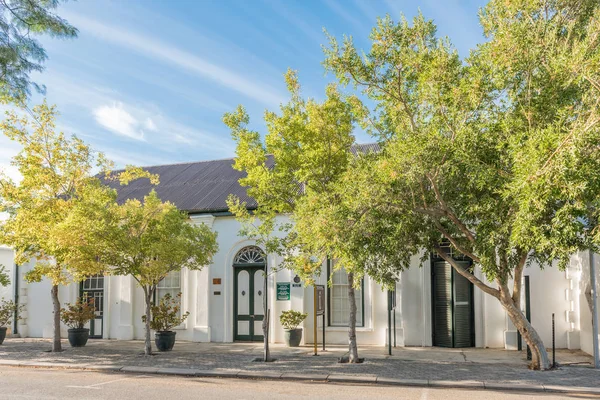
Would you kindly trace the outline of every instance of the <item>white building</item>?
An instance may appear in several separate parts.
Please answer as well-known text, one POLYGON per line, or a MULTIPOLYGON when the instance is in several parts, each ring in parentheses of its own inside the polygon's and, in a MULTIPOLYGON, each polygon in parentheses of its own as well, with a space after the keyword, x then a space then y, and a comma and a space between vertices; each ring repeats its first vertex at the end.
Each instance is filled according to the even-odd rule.
MULTIPOLYGON (((268 275, 266 291, 263 284, 262 269, 277 267, 281 260, 270 254, 264 256, 252 241, 238 235, 240 225, 227 210, 225 201, 230 192, 253 204, 238 183, 241 173, 232 169, 232 159, 150 167, 149 171, 160 175, 161 184, 154 188, 162 199, 172 201, 181 209, 189 212, 192 223, 205 223, 218 233, 219 250, 212 262, 201 271, 183 270, 165 279, 157 294, 182 292, 182 310, 190 312, 190 316, 177 330, 178 340, 224 342, 262 340, 262 298, 266 296, 271 313, 270 336, 272 343, 284 342, 284 332, 278 317, 283 310, 293 309, 309 313, 304 325, 304 344, 313 343, 313 289, 295 281, 293 272, 284 270, 268 275)), ((518 349, 518 333, 497 300, 485 294, 462 278, 453 274, 445 263, 432 260, 421 269, 415 256, 412 268, 402 273, 396 287, 395 340, 399 346, 432 346, 481 347, 518 349)), ((556 348, 580 349, 592 353, 591 313, 588 254, 573 255, 570 267, 564 273, 555 268, 528 267, 525 272, 529 292, 531 321, 549 348, 551 344, 552 313, 556 314, 556 348)), ((60 288, 60 302, 73 302, 84 290, 97 298, 98 317, 91 328, 93 336, 114 339, 144 339, 144 327, 141 320, 144 307, 142 291, 131 277, 92 277, 82 283, 60 288)), ((12 273, 12 286, 0 289, 0 296, 17 300, 27 307, 16 327, 19 335, 27 337, 52 337, 52 315, 49 282, 27 284, 22 278, 31 266, 25 264, 12 273)), ((358 297, 358 344, 384 345, 387 339, 388 317, 388 295, 372 280, 365 277, 358 297)), ((327 343, 336 344, 347 343, 348 306, 345 273, 341 270, 332 277, 332 287, 326 289, 326 305, 325 326, 327 343)), ((143 197, 152 187, 146 180, 139 180, 119 189, 119 199, 143 197)), ((13 268, 12 250, 4 247, 0 249, 0 263, 13 268)), ((328 277, 325 272, 317 281, 325 286, 328 277)), ((319 321, 317 339, 321 341, 322 325, 319 321)), ((323 270, 331 272, 329 265, 323 270)))

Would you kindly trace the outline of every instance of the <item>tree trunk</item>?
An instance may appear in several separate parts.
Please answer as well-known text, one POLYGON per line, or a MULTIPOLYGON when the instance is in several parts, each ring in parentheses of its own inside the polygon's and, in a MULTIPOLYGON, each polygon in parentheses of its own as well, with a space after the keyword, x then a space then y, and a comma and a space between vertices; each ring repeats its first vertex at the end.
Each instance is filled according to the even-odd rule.
POLYGON ((518 304, 514 302, 509 292, 508 287, 501 285, 500 290, 501 296, 499 300, 506 311, 509 317, 531 350, 532 354, 532 360, 531 369, 537 369, 546 370, 551 368, 550 361, 546 349, 542 340, 536 330, 534 329, 521 310, 518 304))
POLYGON ((153 289, 143 286, 144 291, 146 308, 145 309, 145 342, 144 355, 148 356, 152 355, 151 334, 150 321, 151 323, 151 315, 152 297, 153 289))
POLYGON ((60 323, 61 322, 60 315, 60 301, 58 296, 59 292, 59 285, 53 285, 51 289, 51 295, 53 306, 53 335, 52 352, 62 352, 61 340, 60 323))
MULTIPOLYGON (((532 361, 531 368, 545 370, 550 369, 550 363, 547 352, 542 340, 537 332, 523 314, 520 307, 520 298, 513 299, 507 284, 497 281, 499 289, 492 288, 479 279, 471 272, 464 269, 452 258, 445 253, 438 247, 436 251, 440 257, 446 261, 461 275, 467 279, 484 292, 498 299, 513 323, 532 351, 532 361)), ((519 283, 522 278, 522 268, 520 267, 514 270, 514 281, 519 283)), ((527 256, 521 260, 521 265, 525 263, 527 256)), ((518 297, 518 290, 515 296, 518 297)))
POLYGON ((349 328, 348 332, 349 340, 349 363, 359 363, 356 337, 356 320, 357 310, 355 298, 354 280, 354 276, 353 272, 348 272, 348 296, 350 305, 349 328))

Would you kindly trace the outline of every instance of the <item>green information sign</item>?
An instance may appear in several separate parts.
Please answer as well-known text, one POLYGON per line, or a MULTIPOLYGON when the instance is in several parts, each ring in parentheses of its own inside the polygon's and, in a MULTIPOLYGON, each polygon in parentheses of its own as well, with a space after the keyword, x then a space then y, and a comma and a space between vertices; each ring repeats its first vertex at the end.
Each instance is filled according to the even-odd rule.
POLYGON ((277 285, 277 300, 280 301, 290 300, 290 283, 288 282, 278 282, 277 285))

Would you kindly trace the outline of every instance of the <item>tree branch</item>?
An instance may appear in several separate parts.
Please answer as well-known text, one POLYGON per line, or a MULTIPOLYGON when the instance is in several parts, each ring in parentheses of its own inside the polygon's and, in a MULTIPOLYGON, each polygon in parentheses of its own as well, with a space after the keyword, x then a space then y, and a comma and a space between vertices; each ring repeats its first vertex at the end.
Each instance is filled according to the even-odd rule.
POLYGON ((434 246, 434 250, 437 252, 440 257, 450 264, 457 272, 468 280, 484 292, 491 295, 496 298, 500 300, 500 291, 489 286, 469 272, 460 266, 453 258, 448 256, 439 246, 434 246))
POLYGON ((514 271, 513 276, 513 291, 512 298, 514 303, 520 305, 521 294, 522 280, 522 276, 525 264, 527 260, 528 256, 528 252, 523 250, 518 250, 521 254, 517 265, 514 271))
POLYGON ((481 263, 480 258, 475 255, 461 246, 452 235, 449 234, 438 220, 435 220, 434 223, 439 231, 443 234, 457 250, 466 256, 472 259, 474 262, 481 263))
POLYGON ((459 228, 471 243, 475 243, 475 236, 459 219, 450 209, 447 204, 443 199, 441 194, 434 180, 427 173, 427 177, 432 185, 436 198, 441 206, 442 210, 446 212, 446 216, 459 228))

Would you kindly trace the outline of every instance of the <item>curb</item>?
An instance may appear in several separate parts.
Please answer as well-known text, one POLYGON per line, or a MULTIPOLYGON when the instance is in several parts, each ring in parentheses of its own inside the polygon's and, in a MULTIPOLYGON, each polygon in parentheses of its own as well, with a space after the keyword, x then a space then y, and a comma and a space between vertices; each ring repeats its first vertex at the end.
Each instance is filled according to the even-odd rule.
POLYGON ((531 392, 538 393, 542 392, 580 394, 600 394, 600 387, 581 387, 557 385, 505 383, 470 380, 460 381, 392 378, 363 375, 352 375, 303 373, 291 373, 270 371, 223 370, 215 369, 206 370, 179 368, 166 368, 135 366, 76 364, 70 364, 8 360, 0 360, 0 366, 32 368, 66 370, 75 370, 101 372, 116 372, 138 374, 147 374, 171 376, 251 379, 260 380, 310 381, 342 384, 346 383, 391 386, 468 389, 473 390, 482 390, 531 392))

